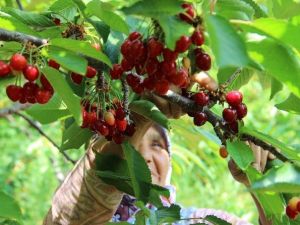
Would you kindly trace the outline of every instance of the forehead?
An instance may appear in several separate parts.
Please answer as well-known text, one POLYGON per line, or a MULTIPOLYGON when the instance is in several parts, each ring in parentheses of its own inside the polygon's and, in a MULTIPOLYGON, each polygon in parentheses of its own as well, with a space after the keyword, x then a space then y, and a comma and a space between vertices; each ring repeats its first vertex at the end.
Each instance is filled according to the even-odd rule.
POLYGON ((144 136, 144 138, 151 138, 162 139, 164 142, 164 139, 160 132, 155 126, 151 126, 146 132, 144 136))

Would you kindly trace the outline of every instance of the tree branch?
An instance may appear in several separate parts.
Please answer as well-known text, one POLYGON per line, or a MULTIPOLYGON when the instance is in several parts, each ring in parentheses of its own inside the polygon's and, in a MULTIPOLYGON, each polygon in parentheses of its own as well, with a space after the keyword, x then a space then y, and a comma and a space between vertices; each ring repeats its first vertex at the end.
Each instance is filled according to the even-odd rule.
POLYGON ((40 46, 48 43, 49 42, 45 39, 41 39, 37 37, 21 33, 20 32, 10 31, 4 29, 0 29, 0 40, 3 41, 14 41, 22 43, 32 42, 31 43, 37 46, 40 46))
POLYGON ((31 104, 24 104, 16 103, 12 105, 13 106, 9 108, 5 108, 1 110, 0 111, 0 118, 2 117, 6 117, 8 115, 13 114, 20 111, 25 109, 31 106, 31 104))

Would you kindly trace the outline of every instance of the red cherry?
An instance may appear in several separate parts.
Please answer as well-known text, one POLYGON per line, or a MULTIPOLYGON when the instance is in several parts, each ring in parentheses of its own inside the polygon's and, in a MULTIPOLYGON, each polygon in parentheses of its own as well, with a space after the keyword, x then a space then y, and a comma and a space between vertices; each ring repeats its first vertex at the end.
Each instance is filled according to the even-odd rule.
POLYGON ((189 23, 193 23, 193 20, 195 16, 195 11, 192 5, 193 4, 186 3, 184 3, 180 6, 185 9, 185 12, 184 13, 180 13, 179 15, 180 19, 189 23))
POLYGON ((163 57, 165 61, 172 62, 176 61, 177 57, 178 57, 178 53, 171 50, 167 48, 166 48, 164 49, 163 50, 163 57))
POLYGON ((209 55, 205 53, 201 53, 196 55, 196 59, 195 59, 197 67, 201 70, 206 71, 210 69, 211 67, 211 59, 209 55))
POLYGON ((157 94, 161 95, 165 95, 169 89, 169 82, 166 80, 160 80, 159 82, 158 80, 155 86, 155 90, 157 94))
POLYGON ((59 64, 55 61, 51 59, 48 61, 48 64, 49 66, 58 70, 60 68, 60 64, 59 64))
POLYGON ((11 71, 11 70, 8 64, 7 64, 2 61, 0 61, 0 77, 4 77, 8 75, 11 71))
POLYGON ((95 130, 99 132, 101 135, 106 136, 109 134, 109 130, 107 126, 103 121, 99 120, 97 120, 95 124, 95 130))
POLYGON ((232 132, 236 134, 237 132, 238 134, 238 122, 236 121, 233 122, 228 124, 229 127, 232 132))
POLYGON ((132 41, 133 41, 140 38, 141 36, 141 34, 140 33, 135 31, 135 32, 130 33, 128 37, 129 40, 132 41))
POLYGON ((75 84, 80 85, 82 83, 83 77, 82 75, 72 72, 71 75, 71 79, 75 84))
POLYGON ((184 69, 180 69, 179 71, 170 78, 170 81, 174 84, 180 87, 185 84, 188 78, 188 72, 184 69))
POLYGON ((23 73, 26 79, 30 81, 35 81, 37 79, 39 75, 39 71, 37 67, 36 66, 28 65, 27 65, 25 69, 24 68, 23 73))
POLYGON ((48 90, 53 93, 53 91, 54 91, 52 86, 51 84, 45 76, 46 75, 41 75, 40 77, 40 81, 44 89, 48 90))
POLYGON ((148 55, 150 58, 154 58, 158 56, 162 53, 163 49, 163 44, 154 38, 150 38, 148 41, 147 45, 148 55))
POLYGON ((37 89, 39 90, 35 93, 36 99, 36 101, 40 104, 44 104, 48 102, 51 98, 52 97, 52 93, 50 91, 43 89, 37 89))
POLYGON ((123 108, 122 107, 118 107, 116 111, 116 117, 115 115, 116 119, 121 120, 125 118, 126 114, 123 108))
POLYGON ((297 210, 299 214, 300 212, 300 199, 297 203, 297 210))
POLYGON ((204 34, 200 31, 195 30, 191 37, 191 39, 192 43, 196 45, 196 46, 200 46, 203 45, 204 41, 204 34))
POLYGON ((87 66, 87 70, 85 76, 88 78, 92 78, 96 76, 97 72, 98 71, 94 68, 90 66, 87 66))
POLYGON ((124 133, 126 133, 124 134, 130 137, 134 135, 133 134, 135 133, 135 127, 134 123, 130 123, 132 124, 128 124, 124 133))
POLYGON ((229 108, 225 108, 223 111, 223 117, 226 122, 231 123, 237 120, 237 114, 236 110, 229 108))
POLYGON ((137 76, 131 73, 126 76, 126 80, 129 86, 133 87, 136 86, 140 83, 140 78, 137 76))
POLYGON ((296 219, 296 218, 298 214, 299 213, 295 211, 290 208, 290 206, 287 206, 286 209, 286 214, 289 218, 293 220, 296 219))
POLYGON ((113 136, 112 138, 116 144, 122 144, 123 140, 124 140, 124 136, 121 134, 118 133, 114 135, 113 136))
POLYGON ((143 85, 146 89, 151 90, 153 90, 155 87, 155 81, 152 77, 148 77, 143 80, 143 85))
POLYGON ((193 121, 196 126, 201 126, 205 124, 207 120, 207 115, 203 112, 199 112, 201 113, 195 113, 194 118, 194 120, 193 121))
POLYGON ((219 155, 223 158, 227 158, 228 154, 228 152, 225 146, 221 146, 219 150, 219 155))
POLYGON ((240 120, 243 118, 247 115, 247 106, 243 103, 240 104, 235 108, 237 112, 237 118, 240 120))
POLYGON ((125 58, 123 58, 121 62, 121 66, 124 71, 129 71, 133 69, 133 65, 125 58))
POLYGON ((179 53, 183 53, 184 52, 188 49, 191 44, 191 39, 187 36, 181 36, 179 40, 176 43, 175 51, 179 53))
POLYGON ((197 104, 203 107, 204 106, 206 106, 209 102, 209 97, 206 93, 202 92, 200 92, 195 94, 194 93, 193 98, 196 103, 197 104))
POLYGON ((27 64, 27 60, 26 59, 23 55, 17 53, 13 55, 10 60, 10 64, 11 68, 15 69, 13 70, 21 71, 25 68, 27 64))
POLYGON ((15 102, 21 99, 22 93, 22 87, 14 85, 10 85, 6 87, 6 93, 10 100, 14 101, 15 102))
POLYGON ((60 19, 56 18, 54 18, 53 21, 56 25, 56 26, 60 26, 61 24, 61 23, 60 19))
POLYGON ((158 71, 159 66, 160 64, 158 60, 156 59, 158 58, 151 58, 147 60, 146 69, 147 74, 150 75, 151 75, 158 71))
POLYGON ((145 65, 139 64, 135 66, 136 73, 140 75, 142 75, 146 74, 146 70, 144 66, 145 65))
POLYGON ((123 74, 123 70, 120 64, 114 64, 112 69, 110 70, 110 74, 112 79, 120 79, 122 74, 123 74))
POLYGON ((107 124, 111 126, 115 125, 115 117, 112 112, 108 111, 107 110, 104 114, 104 120, 107 124))
POLYGON ((127 39, 128 40, 125 40, 121 46, 121 52, 125 58, 126 57, 129 55, 131 47, 132 42, 131 41, 127 39))
POLYGON ((144 91, 144 86, 140 83, 137 85, 132 87, 132 89, 135 93, 140 94, 144 91))
POLYGON ((125 119, 121 119, 123 120, 116 120, 116 125, 117 129, 121 132, 124 132, 126 130, 127 124, 127 120, 125 119))
POLYGON ((227 102, 230 106, 236 107, 241 104, 243 99, 243 94, 242 96, 241 92, 237 91, 231 91, 227 93, 225 97, 227 102))
POLYGON ((129 58, 128 58, 130 62, 135 64, 136 66, 139 63, 143 62, 146 58, 146 50, 142 41, 140 40, 136 40, 132 42, 130 50, 129 58))

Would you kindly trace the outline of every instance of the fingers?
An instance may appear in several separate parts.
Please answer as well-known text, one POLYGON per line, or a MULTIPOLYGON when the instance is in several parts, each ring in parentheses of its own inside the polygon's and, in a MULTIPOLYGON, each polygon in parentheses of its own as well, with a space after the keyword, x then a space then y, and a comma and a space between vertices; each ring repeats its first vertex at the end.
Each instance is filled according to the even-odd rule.
POLYGON ((191 80, 192 82, 196 82, 197 83, 202 87, 210 91, 215 91, 218 87, 218 86, 215 80, 210 76, 206 73, 202 71, 202 72, 192 75, 191 80))
POLYGON ((260 165, 262 173, 265 169, 268 158, 269 152, 260 148, 261 150, 261 160, 260 165))
POLYGON ((261 171, 260 163, 261 161, 261 153, 260 148, 251 142, 249 144, 251 149, 252 149, 253 154, 254 158, 254 163, 253 161, 251 165, 256 169, 256 170, 261 171))

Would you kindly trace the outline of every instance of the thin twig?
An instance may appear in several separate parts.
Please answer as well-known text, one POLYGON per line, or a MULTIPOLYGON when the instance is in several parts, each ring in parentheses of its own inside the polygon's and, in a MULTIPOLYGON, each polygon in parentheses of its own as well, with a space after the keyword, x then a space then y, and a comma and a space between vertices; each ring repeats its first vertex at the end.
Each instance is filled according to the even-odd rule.
POLYGON ((229 86, 230 85, 235 81, 242 71, 242 68, 238 68, 228 79, 224 84, 225 86, 229 86))
POLYGON ((124 76, 121 79, 122 85, 123 97, 124 109, 126 114, 128 115, 129 113, 129 87, 126 80, 124 76))
POLYGON ((2 117, 6 117, 8 115, 13 114, 19 111, 29 108, 32 105, 30 104, 24 104, 16 103, 11 106, 12 107, 1 109, 0 112, 0 118, 2 117))
POLYGON ((23 8, 22 4, 20 0, 16 0, 16 2, 20 10, 23 10, 23 8))
POLYGON ((6 29, 0 29, 0 40, 3 41, 14 41, 22 43, 32 42, 31 43, 37 46, 41 46, 42 45, 47 44, 48 41, 45 39, 41 39, 37 37, 30 35, 24 34, 19 32, 4 30, 6 29))
MULTIPOLYGON (((19 112, 15 112, 16 115, 18 115, 28 122, 31 126, 35 129, 50 142, 53 146, 59 150, 60 150, 60 147, 45 133, 40 127, 37 123, 37 122, 32 120, 27 116, 19 112)), ((75 165, 76 161, 70 158, 64 151, 60 151, 63 155, 65 159, 75 165)))

